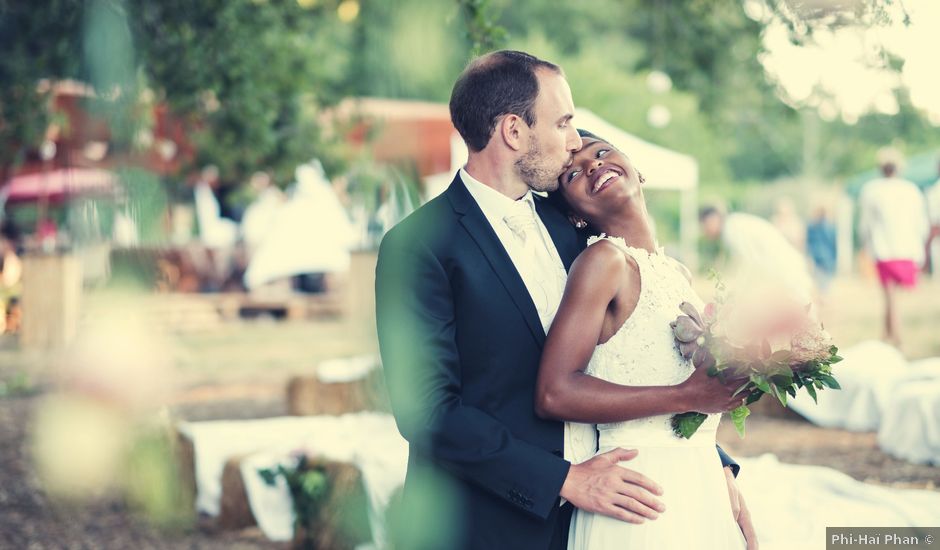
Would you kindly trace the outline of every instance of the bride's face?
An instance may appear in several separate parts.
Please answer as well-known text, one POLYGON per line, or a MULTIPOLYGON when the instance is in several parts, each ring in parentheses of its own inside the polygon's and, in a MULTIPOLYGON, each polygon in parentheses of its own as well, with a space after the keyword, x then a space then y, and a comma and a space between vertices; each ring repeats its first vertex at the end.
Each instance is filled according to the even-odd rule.
POLYGON ((622 203, 637 198, 641 199, 639 174, 626 156, 606 142, 590 138, 583 138, 583 146, 574 156, 573 163, 559 178, 559 191, 576 214, 593 223, 603 222, 608 217, 622 212, 622 203))

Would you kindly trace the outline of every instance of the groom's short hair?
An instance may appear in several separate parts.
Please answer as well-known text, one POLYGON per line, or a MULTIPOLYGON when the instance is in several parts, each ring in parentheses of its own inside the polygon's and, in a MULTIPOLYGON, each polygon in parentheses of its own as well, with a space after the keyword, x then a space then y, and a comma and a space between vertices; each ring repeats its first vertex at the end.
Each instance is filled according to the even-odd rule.
POLYGON ((520 117, 531 127, 535 122, 534 105, 540 88, 535 70, 542 68, 563 74, 561 67, 521 51, 501 50, 484 55, 472 61, 458 78, 453 88, 449 104, 452 122, 470 150, 476 152, 483 150, 489 142, 499 117, 508 114, 514 114, 520 117))

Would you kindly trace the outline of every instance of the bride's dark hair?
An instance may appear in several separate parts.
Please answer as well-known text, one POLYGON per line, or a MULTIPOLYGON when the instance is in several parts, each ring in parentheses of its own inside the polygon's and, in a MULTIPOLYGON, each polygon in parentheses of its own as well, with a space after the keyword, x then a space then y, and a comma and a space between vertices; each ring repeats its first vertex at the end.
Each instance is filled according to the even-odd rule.
MULTIPOLYGON (((547 194, 548 201, 567 217, 575 213, 564 198, 560 191, 556 190, 547 194)), ((588 223, 588 225, 582 228, 576 228, 579 234, 579 238, 582 237, 586 240, 590 236, 600 233, 588 223)), ((580 128, 577 130, 580 137, 587 138, 603 142, 610 145, 609 141, 586 130, 580 128)))

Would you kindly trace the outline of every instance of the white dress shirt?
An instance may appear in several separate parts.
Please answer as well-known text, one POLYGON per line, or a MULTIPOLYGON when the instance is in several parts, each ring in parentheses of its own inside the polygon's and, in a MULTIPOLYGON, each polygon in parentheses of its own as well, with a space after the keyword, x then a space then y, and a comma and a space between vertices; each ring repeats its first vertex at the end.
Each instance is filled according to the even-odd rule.
POLYGON ((564 266, 550 235, 536 212, 531 190, 527 192, 521 199, 515 200, 480 182, 471 176, 462 168, 459 173, 465 186, 481 209, 519 273, 539 314, 543 329, 546 334, 556 313, 563 294, 566 277, 564 266), (522 240, 515 234, 506 221, 507 217, 517 216, 527 208, 532 214, 538 234, 538 246, 526 247, 522 240))
POLYGON ((929 229, 926 201, 923 194, 916 185, 909 181, 899 178, 884 178, 871 181, 863 187, 860 197, 860 226, 868 241, 872 255, 877 261, 902 260, 912 260, 919 265, 924 261, 925 245, 929 229))

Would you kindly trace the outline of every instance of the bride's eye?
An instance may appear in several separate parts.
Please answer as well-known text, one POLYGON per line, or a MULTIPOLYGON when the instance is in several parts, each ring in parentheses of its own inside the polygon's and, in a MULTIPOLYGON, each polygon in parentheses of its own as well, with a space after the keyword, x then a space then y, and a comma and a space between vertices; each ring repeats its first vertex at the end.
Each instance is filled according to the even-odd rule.
POLYGON ((600 159, 600 158, 606 157, 610 150, 608 149, 599 149, 596 154, 596 158, 600 159))
POLYGON ((570 183, 581 171, 580 169, 576 169, 569 173, 567 178, 567 182, 570 183))

